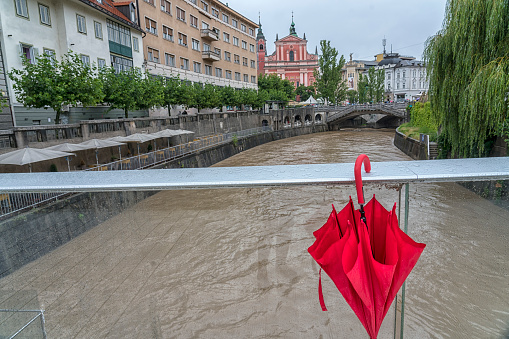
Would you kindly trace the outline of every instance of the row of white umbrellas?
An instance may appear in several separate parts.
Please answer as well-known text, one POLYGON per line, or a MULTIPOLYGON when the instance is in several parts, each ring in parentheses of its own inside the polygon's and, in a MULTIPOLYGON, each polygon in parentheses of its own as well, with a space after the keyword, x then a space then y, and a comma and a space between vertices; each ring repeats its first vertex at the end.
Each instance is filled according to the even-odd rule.
MULTIPOLYGON (((69 157, 75 155, 73 152, 90 149, 96 149, 96 162, 98 162, 97 150, 101 148, 112 147, 116 146, 120 147, 126 142, 136 142, 138 145, 138 155, 139 153, 139 144, 159 138, 168 138, 179 135, 188 134, 193 134, 193 132, 184 130, 172 130, 166 129, 156 133, 148 134, 137 133, 126 137, 116 137, 104 140, 102 139, 92 139, 78 144, 64 143, 42 149, 32 148, 28 147, 0 155, 0 164, 4 164, 23 165, 28 164, 31 172, 31 163, 58 158, 66 157, 69 170, 69 157)), ((169 139, 168 144, 169 147, 169 139)))

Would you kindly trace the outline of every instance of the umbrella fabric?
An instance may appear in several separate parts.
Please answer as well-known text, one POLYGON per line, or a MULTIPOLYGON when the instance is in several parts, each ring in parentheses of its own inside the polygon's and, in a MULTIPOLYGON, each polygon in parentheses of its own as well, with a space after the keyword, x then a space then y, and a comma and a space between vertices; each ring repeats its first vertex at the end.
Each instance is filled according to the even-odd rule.
MULTIPOLYGON (((319 229, 313 233, 316 239, 314 243, 308 250, 323 270, 327 273, 361 322, 372 339, 376 338, 382 322, 402 284, 413 268, 424 248, 425 244, 416 243, 399 228, 395 210, 396 204, 389 213, 374 197, 365 207, 367 225, 360 220, 360 212, 354 208, 352 200, 337 214, 334 208, 326 223, 319 229)), ((319 281, 319 297, 322 309, 326 310, 319 281)))
POLYGON ((7 153, 0 156, 0 164, 4 164, 23 165, 58 158, 69 156, 74 154, 70 153, 52 150, 45 149, 41 149, 26 147, 26 148, 7 153))
POLYGON ((45 149, 58 151, 67 152, 71 152, 89 149, 90 148, 82 145, 69 143, 63 143, 61 144, 49 147, 46 147, 45 149))
POLYGON ((131 142, 142 143, 154 140, 155 139, 159 137, 154 136, 147 134, 137 133, 124 137, 116 137, 109 139, 112 140, 126 142, 131 142))
POLYGON ((183 134, 176 130, 166 129, 165 129, 151 134, 159 138, 167 137, 165 138, 167 138, 183 134))
POLYGON ((110 147, 123 145, 122 143, 110 140, 95 139, 91 139, 86 141, 79 144, 78 145, 86 146, 89 149, 96 149, 110 147))

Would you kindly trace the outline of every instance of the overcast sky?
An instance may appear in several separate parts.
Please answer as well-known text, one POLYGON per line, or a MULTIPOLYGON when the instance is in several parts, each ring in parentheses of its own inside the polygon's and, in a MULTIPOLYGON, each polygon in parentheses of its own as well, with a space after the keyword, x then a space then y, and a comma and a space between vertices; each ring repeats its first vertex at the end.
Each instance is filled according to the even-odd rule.
POLYGON ((320 54, 319 40, 328 40, 348 62, 350 52, 353 53, 353 59, 364 60, 373 60, 374 55, 383 51, 382 40, 385 36, 387 42, 386 51, 390 51, 392 43, 393 52, 413 56, 420 60, 426 39, 441 29, 447 0, 313 0, 222 0, 223 4, 227 2, 230 7, 258 24, 258 13, 261 13, 262 30, 267 40, 267 49, 269 54, 273 52, 276 33, 282 38, 288 35, 293 10, 297 33, 301 38, 305 32, 308 43, 308 53, 314 53, 316 45, 320 54))

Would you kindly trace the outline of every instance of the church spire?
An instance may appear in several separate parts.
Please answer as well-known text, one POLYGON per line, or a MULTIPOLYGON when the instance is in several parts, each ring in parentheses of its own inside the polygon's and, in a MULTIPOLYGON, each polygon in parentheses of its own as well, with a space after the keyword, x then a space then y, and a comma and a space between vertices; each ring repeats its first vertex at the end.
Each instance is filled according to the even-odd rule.
POLYGON ((295 29, 295 25, 293 17, 293 10, 292 13, 292 22, 290 28, 290 35, 292 35, 298 37, 298 36, 295 29))
POLYGON ((259 27, 257 35, 257 40, 261 39, 265 40, 265 39, 264 35, 262 31, 262 27, 260 15, 260 11, 259 13, 259 27))

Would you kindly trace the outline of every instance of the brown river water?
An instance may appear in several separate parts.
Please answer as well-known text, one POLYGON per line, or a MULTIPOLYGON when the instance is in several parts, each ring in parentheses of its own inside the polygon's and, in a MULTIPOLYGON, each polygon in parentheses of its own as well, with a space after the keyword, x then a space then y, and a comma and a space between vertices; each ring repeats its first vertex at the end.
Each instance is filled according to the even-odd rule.
MULTIPOLYGON (((369 338, 364 329, 329 278, 322 274, 325 303, 330 311, 322 313, 318 300, 318 267, 306 250, 314 241, 312 233, 326 221, 333 203, 340 209, 355 192, 355 186, 292 186, 294 187, 171 191, 160 192, 76 238, 72 241, 0 280, 0 308, 45 308, 46 328, 49 338, 369 338)), ((410 208, 408 232, 413 239, 428 244, 407 281, 404 325, 406 338, 507 338, 509 325, 509 212, 479 197, 455 183, 410 184, 410 208)), ((350 130, 309 135, 272 142, 241 153, 215 166, 281 165, 342 162, 353 163, 359 153, 367 153, 371 161, 412 161, 391 144, 395 131, 350 130)), ((398 191, 393 187, 365 185, 365 196, 375 194, 387 209, 398 200, 398 191)), ((390 309, 378 338, 392 338, 394 330, 394 310, 390 309)), ((0 338, 6 335, 21 319, 0 314, 0 338)), ((38 329, 33 324, 30 334, 34 337, 38 329)))

